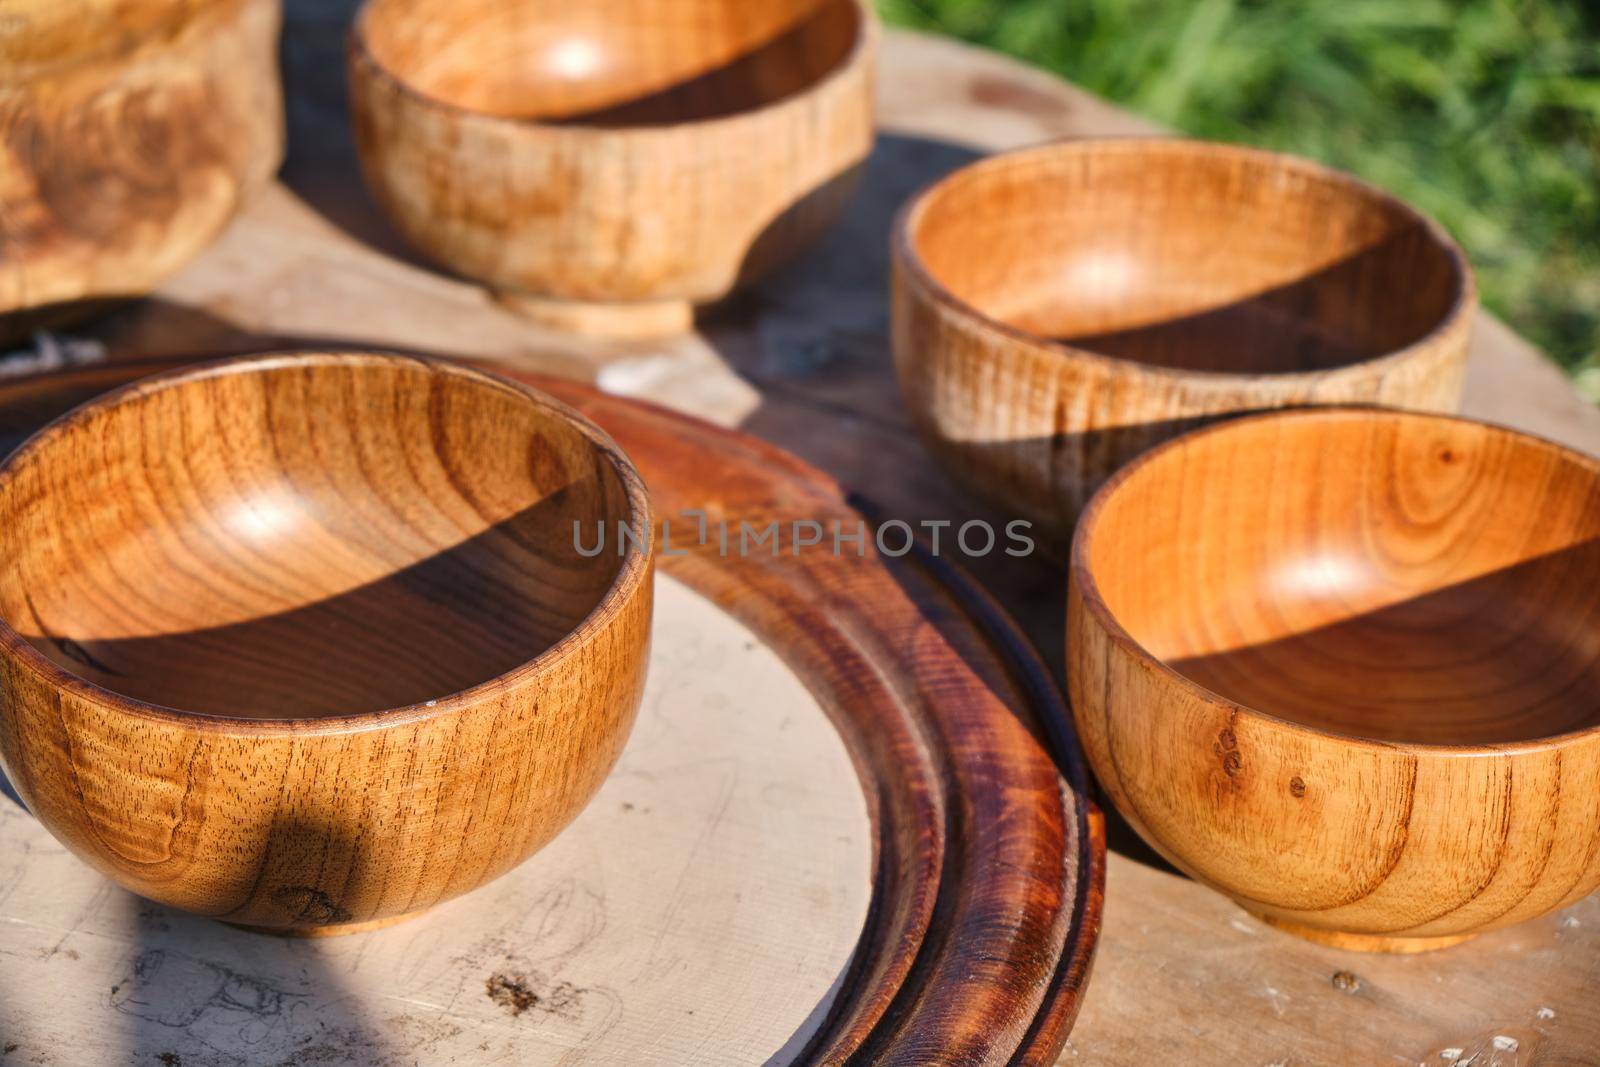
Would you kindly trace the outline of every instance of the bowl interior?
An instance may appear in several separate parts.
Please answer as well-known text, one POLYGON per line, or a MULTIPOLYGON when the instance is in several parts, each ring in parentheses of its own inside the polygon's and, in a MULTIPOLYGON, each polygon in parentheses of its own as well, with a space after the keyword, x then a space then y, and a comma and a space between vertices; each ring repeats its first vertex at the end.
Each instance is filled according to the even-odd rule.
POLYGON ((1099 591, 1106 609, 1138 644, 1184 676, 1239 704, 1291 721, 1368 739, 1467 745, 1531 740, 1600 724, 1600 467, 1573 452, 1499 428, 1443 417, 1333 409, 1248 419, 1191 435, 1137 463, 1102 493, 1080 530, 1076 564, 1099 591))
POLYGON ((923 268, 953 295, 988 317, 1031 334, 1121 359, 1190 370, 1257 374, 1325 370, 1392 352, 1423 338, 1451 313, 1466 283, 1454 251, 1425 220, 1403 204, 1342 176, 1280 156, 1196 142, 1149 140, 1054 145, 984 161, 937 185, 911 217, 909 241, 923 268))
POLYGON ((175 378, 86 408, 17 453, 0 485, 0 617, 54 663, 113 692, 175 709, 247 718, 293 718, 368 712, 444 697, 517 668, 572 631, 603 599, 625 561, 613 546, 617 521, 630 521, 628 488, 617 467, 570 417, 522 390, 472 373, 395 357, 285 357, 175 378), (593 548, 597 520, 608 523, 608 551, 586 558, 575 547, 574 522, 584 523, 584 547, 593 548))
POLYGON ((358 32, 377 63, 418 92, 463 109, 498 116, 597 126, 659 125, 712 118, 770 104, 810 87, 844 62, 863 27, 855 0, 602 0, 578 3, 549 0, 371 0, 360 17, 358 32))

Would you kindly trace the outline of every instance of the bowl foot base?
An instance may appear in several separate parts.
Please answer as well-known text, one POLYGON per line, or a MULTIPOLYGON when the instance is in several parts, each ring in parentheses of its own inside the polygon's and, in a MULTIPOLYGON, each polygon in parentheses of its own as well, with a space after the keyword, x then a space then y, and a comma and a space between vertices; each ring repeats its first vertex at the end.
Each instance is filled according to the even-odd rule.
POLYGON ((1353 951, 1399 954, 1417 954, 1450 947, 1471 939, 1476 934, 1463 934, 1435 937, 1416 937, 1358 934, 1316 928, 1269 916, 1252 913, 1260 921, 1275 928, 1321 945, 1353 951))
POLYGON ((281 937, 298 938, 320 938, 367 932, 398 924, 421 916, 426 911, 416 911, 374 920, 338 924, 271 927, 229 922, 225 925, 249 932, 281 937))
POLYGON ((674 300, 621 303, 581 302, 552 299, 519 293, 501 292, 496 294, 497 301, 518 314, 553 329, 586 335, 622 339, 663 337, 689 332, 694 324, 694 308, 688 301, 674 300))

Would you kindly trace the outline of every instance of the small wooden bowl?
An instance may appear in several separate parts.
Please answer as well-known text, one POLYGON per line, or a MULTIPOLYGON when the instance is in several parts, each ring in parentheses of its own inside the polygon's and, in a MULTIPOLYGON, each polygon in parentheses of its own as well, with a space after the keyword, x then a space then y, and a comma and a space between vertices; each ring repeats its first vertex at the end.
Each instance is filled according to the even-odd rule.
POLYGON ((1218 415, 1304 404, 1356 402, 1432 410, 1455 410, 1476 298, 1473 276, 1459 249, 1437 225, 1376 188, 1304 160, 1239 147, 1182 140, 1144 139, 1053 143, 976 162, 933 185, 904 208, 893 231, 893 334, 901 390, 926 443, 953 476, 983 497, 1035 523, 1062 554, 1080 510, 1094 490, 1123 463, 1160 441, 1218 415))
POLYGON ((342 932, 404 918, 480 885, 523 860, 568 824, 600 784, 627 738, 641 693, 650 620, 652 563, 648 551, 617 551, 618 523, 649 545, 647 493, 627 458, 591 423, 541 393, 464 367, 385 354, 333 353, 252 357, 150 378, 81 407, 33 437, 0 467, 0 761, 30 811, 78 856, 124 887, 159 902, 248 926, 295 934, 342 932), (608 524, 606 552, 580 554, 574 524, 590 549, 598 521, 608 524))
POLYGON ((1527 919, 1583 897, 1600 884, 1600 500, 1600 463, 1559 446, 1495 426, 1442 416, 1369 409, 1307 410, 1246 418, 1197 431, 1135 459, 1101 490, 1083 515, 1072 549, 1067 646, 1071 700, 1085 748, 1101 783, 1133 826, 1173 863, 1275 925, 1325 943, 1361 949, 1420 952, 1527 919))
POLYGON ((872 84, 877 26, 865 0, 614 0, 565 4, 549 0, 368 0, 356 20, 348 53, 356 136, 368 184, 405 239, 439 263, 499 291, 533 316, 557 327, 616 335, 649 335, 689 328, 693 305, 717 301, 789 258, 817 238, 842 209, 873 141, 872 84))
POLYGON ((282 159, 284 141, 282 101, 276 48, 281 16, 279 0, 13 0, 0 15, 0 214, 0 341, 75 317, 111 301, 143 295, 192 259, 218 236, 248 196, 268 181, 282 159))

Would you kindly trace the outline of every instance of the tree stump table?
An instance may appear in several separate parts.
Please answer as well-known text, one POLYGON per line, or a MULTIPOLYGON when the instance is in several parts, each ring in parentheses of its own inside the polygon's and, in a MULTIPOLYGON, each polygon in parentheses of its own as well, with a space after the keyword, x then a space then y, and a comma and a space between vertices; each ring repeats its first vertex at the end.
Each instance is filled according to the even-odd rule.
MULTIPOLYGON (((880 140, 848 218, 801 262, 701 319, 695 333, 662 341, 607 342, 536 328, 481 288, 440 273, 404 248, 370 203, 358 178, 345 115, 341 42, 349 3, 290 2, 285 40, 291 154, 282 175, 208 252, 154 295, 78 332, 112 359, 332 345, 377 346, 474 359, 591 382, 606 391, 653 401, 773 441, 827 472, 887 518, 934 519, 998 518, 954 489, 916 444, 894 388, 887 335, 887 233, 896 205, 922 185, 979 154, 1048 138, 1147 132, 1153 128, 1046 74, 956 43, 897 32, 886 34, 880 77, 880 140)), ((1360 955, 1319 947, 1273 930, 1164 865, 1109 813, 1111 845, 1102 936, 1084 1005, 1060 1063, 1347 1067, 1350 1063, 1474 1067, 1600 1063, 1600 900, 1591 897, 1546 918, 1416 958, 1360 955)), ((425 927, 384 952, 384 968, 363 967, 361 949, 296 948, 342 983, 341 1018, 378 1004, 404 1020, 372 1037, 372 1063, 601 1063, 590 1029, 629 1007, 597 996, 584 1008, 558 980, 495 992, 452 982, 450 970, 515 957, 515 935, 540 932, 540 960, 523 960, 523 974, 552 972, 548 959, 603 941, 620 968, 675 967, 692 940, 736 937, 732 929, 680 927, 639 956, 581 887, 568 880, 513 908, 487 891, 450 907, 508 907, 504 931, 487 921, 469 944, 444 943, 425 927), (460 1002, 399 1005, 382 988, 429 972, 460 992, 460 1002)), ((73 895, 55 882, 96 877, 55 857, 0 851, 0 974, 29 974, 28 990, 0 980, 0 1012, 66 1013, 87 984, 142 1057, 164 1051, 151 1043, 181 1031, 195 1039, 168 1064, 253 1062, 251 1048, 273 1049, 259 1009, 264 999, 288 1018, 312 1019, 307 1006, 252 970, 274 949, 242 943, 224 967, 148 958, 139 966, 189 968, 167 977, 194 994, 178 1004, 127 1004, 118 931, 178 926, 203 939, 195 923, 104 887, 42 925, 16 928, 21 895, 73 895)), ((769 794, 775 822, 719 835, 675 826, 659 836, 656 851, 699 850, 696 861, 653 876, 649 854, 618 878, 681 880, 668 901, 719 890, 717 864, 773 863, 772 878, 784 879, 783 833, 831 855, 828 878, 796 886, 763 921, 811 915, 859 925, 868 874, 859 844, 866 815, 838 740, 810 723, 785 744, 811 762, 808 775, 769 794)), ((1487 314, 1476 325, 1464 411, 1600 453, 1600 412, 1575 395, 1557 368, 1487 314)), ((759 657, 727 675, 720 701, 764 678, 776 695, 762 720, 728 736, 726 753, 682 753, 681 783, 629 778, 625 759, 606 819, 645 818, 659 790, 680 787, 709 823, 751 784, 723 772, 763 745, 758 729, 780 729, 786 706, 802 704, 775 663, 759 657)), ((772 1044, 825 998, 848 944, 822 941, 793 944, 792 995, 772 1004, 726 989, 730 1012, 700 1050, 663 1040, 629 1046, 642 1062, 702 1062, 714 1046, 729 1063, 772 1044)), ((986 558, 969 565, 1060 671, 1065 576, 1040 559, 986 558)), ((668 671, 742 647, 743 633, 709 623, 705 642, 665 646, 668 671)), ((20 1063, 97 1063, 62 1044, 7 1052, 20 1063)), ((55 1031, 91 1035, 106 1019, 67 1019, 55 1031)), ((643 914, 609 919, 619 928, 657 922, 643 914)), ((640 729, 671 731, 646 713, 640 729)))

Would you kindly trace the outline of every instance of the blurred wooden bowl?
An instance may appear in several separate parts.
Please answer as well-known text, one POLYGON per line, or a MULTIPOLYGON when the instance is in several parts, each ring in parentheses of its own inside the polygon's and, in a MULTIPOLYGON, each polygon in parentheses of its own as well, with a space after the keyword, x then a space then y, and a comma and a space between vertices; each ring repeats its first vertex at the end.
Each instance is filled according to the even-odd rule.
POLYGON ((1054 143, 977 161, 931 186, 904 209, 893 231, 893 328, 895 360, 903 394, 926 443, 953 476, 983 497, 1040 526, 1047 544, 1063 555, 1076 517, 1093 491, 1122 464, 1159 441, 1220 415, 1295 405, 1350 402, 1433 410, 1455 410, 1476 299, 1472 273, 1459 249, 1433 222, 1373 187, 1306 161, 1257 150, 1187 140, 1145 139, 1054 143))
POLYGON ((276 48, 281 16, 279 0, 13 0, 0 11, 0 342, 70 319, 117 300, 142 295, 182 267, 217 238, 245 200, 272 177, 284 153, 283 109, 276 48))
POLYGON ((871 146, 876 22, 865 0, 609 0, 561 4, 548 0, 367 0, 353 28, 349 56, 356 137, 368 182, 380 204, 409 243, 446 267, 498 290, 535 317, 562 328, 615 335, 647 335, 689 328, 694 305, 717 301, 811 244, 841 211, 871 146))
POLYGON ((235 923, 295 934, 339 933, 405 917, 474 888, 519 863, 561 830, 596 791, 627 738, 641 693, 650 620, 652 563, 647 551, 615 551, 618 522, 649 543, 648 497, 630 462, 603 433, 565 406, 520 385, 447 363, 365 353, 259 356, 161 375, 92 401, 35 435, 0 467, 0 761, 30 811, 73 852, 120 885, 154 900, 235 923), (590 546, 596 521, 608 524, 607 552, 579 553, 573 526, 590 546))
POLYGON ((1087 508, 1073 542, 1067 643, 1071 702, 1097 778, 1131 824, 1170 861, 1268 921, 1321 942, 1353 948, 1419 952, 1537 916, 1584 896, 1600 885, 1600 476, 1596 460, 1504 428, 1443 416, 1369 409, 1308 409, 1241 419, 1197 431, 1135 459, 1105 486, 1087 508))

